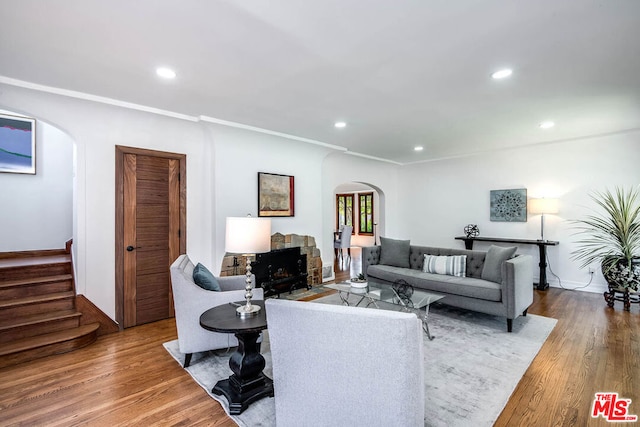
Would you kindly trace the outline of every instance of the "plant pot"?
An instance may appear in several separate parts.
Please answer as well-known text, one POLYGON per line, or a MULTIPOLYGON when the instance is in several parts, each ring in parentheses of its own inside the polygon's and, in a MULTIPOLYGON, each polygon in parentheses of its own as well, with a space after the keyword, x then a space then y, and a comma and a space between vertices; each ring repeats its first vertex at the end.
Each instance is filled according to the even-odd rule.
POLYGON ((618 258, 611 267, 606 267, 604 261, 601 267, 603 275, 607 282, 610 291, 624 292, 627 288, 633 291, 638 291, 640 284, 640 258, 633 258, 631 261, 631 266, 629 267, 626 258, 618 258))

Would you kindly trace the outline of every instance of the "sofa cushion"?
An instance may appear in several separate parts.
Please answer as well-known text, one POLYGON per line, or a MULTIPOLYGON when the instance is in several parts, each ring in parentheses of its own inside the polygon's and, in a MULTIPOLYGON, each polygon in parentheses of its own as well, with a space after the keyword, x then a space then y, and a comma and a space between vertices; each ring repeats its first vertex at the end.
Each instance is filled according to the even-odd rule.
POLYGON ((466 277, 472 277, 480 279, 486 253, 485 251, 459 249, 430 247, 424 246, 416 246, 412 245, 410 251, 410 268, 422 271, 423 270, 424 254, 440 256, 465 255, 467 256, 466 265, 466 277))
POLYGON ((193 271, 193 279, 195 283, 202 288, 207 290, 214 291, 221 291, 221 289, 217 279, 213 275, 205 266, 198 262, 193 271))
POLYGON ((380 264, 399 267, 409 268, 410 266, 409 260, 410 248, 410 240, 399 240, 382 237, 380 239, 381 252, 380 257, 380 264))
POLYGON ((422 271, 426 273, 430 273, 448 275, 460 277, 466 277, 466 255, 440 256, 429 255, 425 254, 424 259, 423 267, 422 271))
MULTIPOLYGON (((403 280, 414 287, 438 293, 456 295, 472 298, 498 302, 502 300, 502 292, 500 284, 486 280, 467 277, 459 277, 426 273, 416 270, 384 265, 370 265, 367 270, 367 274, 371 282, 381 281, 393 283, 399 280, 403 280)), ((446 304, 446 299, 442 301, 446 304)))
POLYGON ((517 249, 517 247, 503 247, 491 245, 488 250, 486 255, 481 277, 483 279, 492 281, 500 284, 502 280, 501 268, 503 263, 514 256, 517 249))

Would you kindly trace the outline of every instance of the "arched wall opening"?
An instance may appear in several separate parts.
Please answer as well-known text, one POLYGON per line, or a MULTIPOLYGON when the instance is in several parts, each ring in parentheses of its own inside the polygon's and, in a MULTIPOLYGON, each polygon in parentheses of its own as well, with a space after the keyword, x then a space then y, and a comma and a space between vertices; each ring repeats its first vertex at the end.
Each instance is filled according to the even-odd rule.
POLYGON ((333 204, 334 220, 337 232, 339 227, 337 216, 338 217, 337 194, 351 194, 354 198, 353 214, 354 222, 353 221, 354 230, 351 241, 352 246, 364 247, 379 244, 379 236, 384 235, 385 225, 385 194, 381 189, 371 183, 355 181, 339 184, 333 191, 334 197, 333 204), (360 233, 361 214, 358 199, 359 194, 373 193, 373 234, 365 233, 360 233))
POLYGON ((76 145, 73 139, 64 131, 40 118, 24 113, 6 109, 1 109, 0 113, 6 115, 36 118, 35 137, 36 142, 35 155, 36 171, 35 175, 27 174, 1 173, 0 178, 3 190, 0 194, 0 205, 4 206, 0 211, 0 229, 3 237, 0 241, 0 252, 54 249, 64 248, 65 242, 73 238, 77 226, 75 210, 76 145))

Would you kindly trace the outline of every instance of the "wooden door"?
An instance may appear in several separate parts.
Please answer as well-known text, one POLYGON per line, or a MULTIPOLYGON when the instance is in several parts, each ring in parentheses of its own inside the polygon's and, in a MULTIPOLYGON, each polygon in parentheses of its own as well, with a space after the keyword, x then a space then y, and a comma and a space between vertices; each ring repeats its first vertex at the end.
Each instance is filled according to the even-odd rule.
POLYGON ((115 311, 123 317, 118 320, 124 328, 164 319, 174 315, 169 270, 169 266, 184 250, 181 226, 184 222, 183 189, 182 183, 184 159, 177 155, 133 149, 133 152, 122 152, 118 159, 121 164, 122 215, 121 238, 117 238, 117 257, 121 257, 121 295, 122 309, 115 311))

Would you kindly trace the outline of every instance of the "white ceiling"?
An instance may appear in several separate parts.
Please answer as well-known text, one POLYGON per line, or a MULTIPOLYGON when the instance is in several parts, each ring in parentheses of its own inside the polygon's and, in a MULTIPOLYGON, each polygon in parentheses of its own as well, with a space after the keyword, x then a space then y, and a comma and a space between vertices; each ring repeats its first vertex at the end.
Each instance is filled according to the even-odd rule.
POLYGON ((248 125, 342 147, 356 153, 401 163, 409 163, 519 146, 552 142, 598 135, 640 130, 640 0, 261 0, 16 0, 3 2, 0 17, 0 77, 101 96, 197 117, 204 116, 248 125), (154 75, 159 65, 171 66, 178 74, 174 81, 162 81, 154 75), (514 68, 513 76, 506 80, 491 80, 490 73, 504 67, 514 68), (549 130, 540 130, 538 123, 552 119, 557 125, 549 130), (343 130, 332 127, 336 119, 349 123, 343 130), (417 144, 425 147, 419 154, 412 150, 417 144))

